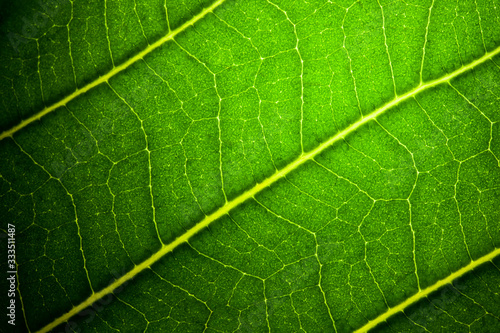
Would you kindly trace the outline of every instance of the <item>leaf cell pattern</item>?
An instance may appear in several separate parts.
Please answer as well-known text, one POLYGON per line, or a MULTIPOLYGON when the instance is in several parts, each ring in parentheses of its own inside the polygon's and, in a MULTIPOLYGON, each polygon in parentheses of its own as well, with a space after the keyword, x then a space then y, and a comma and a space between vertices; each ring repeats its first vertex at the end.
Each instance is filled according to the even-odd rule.
POLYGON ((346 332, 371 330, 385 332, 491 332, 500 328, 500 211, 500 8, 495 0, 485 1, 286 1, 282 0, 154 1, 147 2, 106 0, 93 2, 53 0, 46 3, 14 3, 2 20, 0 93, 2 98, 0 124, 0 205, 6 222, 16 224, 18 307, 17 325, 31 331, 251 332, 346 332))

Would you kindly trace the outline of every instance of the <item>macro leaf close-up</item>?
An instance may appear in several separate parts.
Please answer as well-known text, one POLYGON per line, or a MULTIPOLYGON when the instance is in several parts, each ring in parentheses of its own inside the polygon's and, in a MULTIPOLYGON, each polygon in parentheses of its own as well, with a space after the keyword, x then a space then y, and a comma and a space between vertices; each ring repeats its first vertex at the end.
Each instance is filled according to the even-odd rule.
POLYGON ((500 2, 496 0, 159 0, 62 0, 36 1, 0 2, 0 205, 1 287, 3 315, 0 332, 500 332, 500 2))

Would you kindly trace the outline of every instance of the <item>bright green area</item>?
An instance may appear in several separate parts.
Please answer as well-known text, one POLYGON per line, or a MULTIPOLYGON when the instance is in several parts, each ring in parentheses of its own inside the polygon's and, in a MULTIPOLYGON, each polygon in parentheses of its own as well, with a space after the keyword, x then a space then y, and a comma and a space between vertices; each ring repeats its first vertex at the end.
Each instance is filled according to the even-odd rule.
MULTIPOLYGON (((424 82, 440 78, 500 47, 500 8, 493 2, 453 1, 240 1, 228 0, 186 30, 109 80, 0 142, 0 207, 2 232, 15 223, 19 292, 16 327, 38 330, 106 286, 211 213, 348 126, 424 82)), ((126 331, 227 332, 351 332, 430 285, 500 246, 500 59, 498 55, 454 79, 410 98, 368 123, 227 214, 135 278, 58 329, 88 332, 126 331)), ((51 1, 43 3, 24 1, 2 6, 0 29, 0 131, 5 130, 91 82, 201 12, 211 1, 51 1)), ((449 284, 374 329, 378 332, 491 332, 500 330, 499 258, 449 284)), ((7 271, 5 255, 0 260, 2 271, 7 271)), ((9 289, 5 279, 0 282, 1 291, 9 289)), ((6 249, 6 237, 1 237, 0 247, 6 249)), ((4 317, 0 329, 10 329, 4 317)))

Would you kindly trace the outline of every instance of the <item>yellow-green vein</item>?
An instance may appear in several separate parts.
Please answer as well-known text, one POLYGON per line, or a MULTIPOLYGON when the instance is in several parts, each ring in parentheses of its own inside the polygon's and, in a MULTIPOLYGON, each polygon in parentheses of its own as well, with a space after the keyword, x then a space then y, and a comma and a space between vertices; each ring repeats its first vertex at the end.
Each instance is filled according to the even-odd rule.
POLYGON ((8 137, 12 137, 17 132, 32 123, 58 108, 67 104, 74 99, 102 83, 106 82, 111 78, 129 67, 136 62, 142 59, 147 55, 168 41, 173 39, 180 33, 186 30, 188 27, 193 25, 226 1, 227 0, 217 0, 210 6, 204 9, 197 15, 173 31, 170 31, 164 36, 152 44, 150 44, 144 49, 120 65, 112 68, 108 73, 89 83, 83 87, 76 90, 72 93, 61 100, 47 107, 8 130, 7 130, 0 134, 0 141, 8 137))
POLYGON ((469 264, 449 275, 445 278, 424 289, 421 290, 401 303, 394 307, 390 308, 385 312, 369 322, 354 333, 368 332, 370 329, 374 328, 379 324, 386 321, 390 317, 395 314, 403 311, 411 305, 428 296, 442 287, 453 282, 456 279, 475 269, 477 267, 484 263, 491 261, 500 254, 500 247, 483 256, 476 260, 471 261, 469 264))

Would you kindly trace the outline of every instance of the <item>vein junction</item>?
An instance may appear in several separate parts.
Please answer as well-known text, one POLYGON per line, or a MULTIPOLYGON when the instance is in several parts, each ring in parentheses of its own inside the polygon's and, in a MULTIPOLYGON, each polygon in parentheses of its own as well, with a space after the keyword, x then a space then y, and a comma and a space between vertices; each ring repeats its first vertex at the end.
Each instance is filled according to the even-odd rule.
MULTIPOLYGON (((284 178, 290 173, 306 162, 312 160, 334 143, 343 139, 367 123, 373 120, 393 107, 406 100, 414 97, 420 93, 443 83, 448 83, 454 78, 470 70, 491 59, 500 53, 500 47, 453 72, 435 80, 420 84, 414 89, 394 99, 351 125, 330 138, 309 152, 304 152, 295 160, 260 183, 256 185, 234 199, 226 202, 223 206, 213 213, 207 216, 201 221, 169 244, 163 245, 160 250, 144 261, 136 266, 126 274, 104 289, 91 295, 88 299, 61 316, 40 330, 40 332, 46 332, 65 322, 75 315, 106 295, 110 294, 126 282, 154 264, 164 256, 188 240, 216 220, 226 215, 233 209, 249 199, 253 198, 259 193, 279 180, 284 178)), ((435 290, 461 276, 484 262, 490 261, 500 253, 499 248, 464 267, 446 278, 419 292, 398 306, 391 308, 385 313, 367 324, 361 331, 371 328, 396 313, 402 311, 407 307, 435 290)), ((198 20, 224 1, 220 0, 197 16, 179 29, 184 29, 198 20)), ((11 130, 8 134, 3 133, 0 139, 10 136, 21 128, 28 124, 11 130)), ((167 35, 156 47, 175 36, 180 31, 167 35)), ((152 50, 148 48, 149 52, 143 51, 134 61, 139 59, 152 50)), ((69 101, 65 99, 58 104, 63 105, 69 101)), ((44 115, 39 113, 36 119, 44 115)), ((100 83, 94 84, 85 91, 100 83)), ((117 73, 118 71, 107 77, 108 78, 117 73)))

